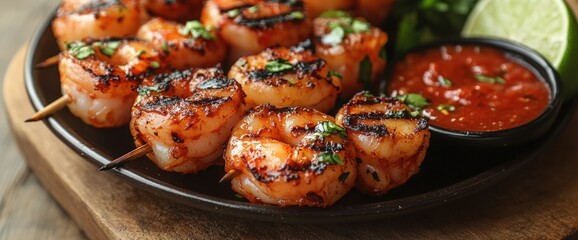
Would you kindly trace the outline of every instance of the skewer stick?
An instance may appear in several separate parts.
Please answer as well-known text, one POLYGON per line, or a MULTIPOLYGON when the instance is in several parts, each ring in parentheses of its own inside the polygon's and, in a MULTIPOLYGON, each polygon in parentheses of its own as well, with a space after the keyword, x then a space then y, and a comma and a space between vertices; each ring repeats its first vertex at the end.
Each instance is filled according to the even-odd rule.
POLYGON ((70 98, 66 95, 64 95, 37 112, 31 117, 25 120, 25 122, 30 122, 37 121, 43 119, 57 111, 63 108, 70 102, 70 98))
POLYGON ((98 170, 100 171, 104 171, 109 170, 118 166, 128 161, 130 161, 142 156, 146 155, 147 153, 152 152, 152 148, 149 144, 145 144, 129 152, 118 158, 103 166, 98 170))
POLYGON ((220 179, 221 180, 218 182, 222 182, 227 181, 232 179, 241 173, 234 169, 229 171, 220 179))
POLYGON ((58 53, 57 55, 55 55, 46 59, 43 61, 35 65, 35 67, 39 68, 43 68, 51 66, 57 64, 59 62, 60 56, 58 53))

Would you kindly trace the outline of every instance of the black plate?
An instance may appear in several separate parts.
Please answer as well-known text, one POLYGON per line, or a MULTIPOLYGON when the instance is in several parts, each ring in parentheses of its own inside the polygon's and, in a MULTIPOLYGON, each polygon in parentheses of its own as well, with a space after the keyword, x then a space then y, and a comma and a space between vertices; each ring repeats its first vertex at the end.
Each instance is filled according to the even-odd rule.
MULTIPOLYGON (((402 186, 381 197, 371 197, 354 190, 332 206, 327 208, 292 207, 282 208, 274 206, 249 203, 243 199, 237 198, 228 183, 219 183, 219 179, 224 173, 222 167, 213 167, 196 175, 183 175, 159 170, 152 162, 144 158, 128 163, 122 168, 111 170, 121 177, 137 186, 171 200, 181 202, 192 207, 224 214, 267 221, 286 222, 313 223, 341 222, 367 220, 405 214, 418 210, 444 204, 494 184, 533 159, 548 146, 563 128, 574 110, 574 104, 566 103, 563 107, 554 128, 544 136, 527 145, 515 148, 487 150, 477 149, 455 149, 438 142, 433 141, 419 173, 402 186)), ((62 110, 44 121, 47 125, 59 138, 83 157, 96 165, 94 174, 108 174, 97 172, 97 168, 134 148, 131 136, 127 127, 111 129, 98 129, 88 126, 74 116, 67 110, 62 110)), ((50 28, 50 18, 37 31, 31 43, 25 64, 25 82, 29 97, 35 109, 40 109, 61 96, 59 78, 57 67, 37 69, 34 64, 57 54, 58 49, 50 28)))

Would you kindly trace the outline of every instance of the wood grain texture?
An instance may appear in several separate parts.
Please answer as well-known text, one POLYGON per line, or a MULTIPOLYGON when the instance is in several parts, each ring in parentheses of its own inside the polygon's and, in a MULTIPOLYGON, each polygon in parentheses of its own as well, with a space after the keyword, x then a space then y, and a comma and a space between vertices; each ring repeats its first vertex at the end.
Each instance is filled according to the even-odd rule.
MULTIPOLYGON (((0 239, 81 239, 85 237, 75 223, 39 183, 36 177, 27 166, 13 138, 10 134, 4 104, 0 104, 0 230, 0 239)), ((0 47, 0 76, 3 76, 11 59, 21 45, 28 40, 39 23, 45 20, 57 5, 60 0, 2 0, 0 4, 0 47)))
MULTIPOLYGON (((92 239, 242 239, 261 238, 284 239, 409 239, 559 239, 578 231, 578 177, 575 173, 578 168, 578 116, 574 116, 569 128, 547 153, 532 163, 493 187, 448 205, 401 217, 366 223, 321 225, 295 225, 262 223, 212 214, 170 202, 131 186, 112 174, 96 172, 97 167, 90 164, 63 144, 41 123, 24 124, 23 120, 32 114, 32 109, 24 92, 22 78, 23 48, 9 67, 4 80, 3 98, 9 114, 5 117, 5 111, 0 108, 0 160, 0 239, 78 239, 83 237, 81 232, 37 182, 35 174, 58 202, 92 239), (5 118, 9 120, 15 137, 35 175, 29 173, 15 144, 8 133, 5 118)), ((3 51, 0 66, 7 66, 8 58, 27 37, 33 27, 51 11, 57 0, 27 0, 21 1, 0 1, 0 19, 13 18, 12 22, 0 21, 0 29, 10 28, 10 38, 0 38, 0 46, 3 51), (7 4, 27 14, 22 15, 3 9, 7 4), (32 19, 24 24, 13 24, 20 19, 32 19)), ((574 8, 578 6, 578 1, 571 1, 574 8)))

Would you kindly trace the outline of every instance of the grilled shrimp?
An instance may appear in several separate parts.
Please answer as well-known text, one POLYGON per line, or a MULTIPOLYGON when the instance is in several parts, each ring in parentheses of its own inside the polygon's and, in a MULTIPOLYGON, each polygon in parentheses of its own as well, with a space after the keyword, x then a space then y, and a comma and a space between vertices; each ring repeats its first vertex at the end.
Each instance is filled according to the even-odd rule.
POLYGON ((365 88, 369 88, 374 86, 385 69, 385 60, 384 47, 388 39, 387 35, 380 29, 372 26, 362 19, 350 17, 347 13, 339 11, 333 11, 327 14, 314 20, 314 41, 316 54, 327 62, 330 69, 341 74, 343 91, 340 97, 343 99, 348 99, 358 92, 365 88))
POLYGON ((307 14, 310 18, 314 18, 319 16, 323 12, 331 10, 352 10, 356 5, 357 0, 334 0, 330 1, 308 0, 303 0, 305 6, 305 10, 307 14))
POLYGON ((184 173, 195 173, 222 161, 223 146, 229 137, 232 129, 245 112, 244 94, 239 84, 232 79, 226 78, 221 69, 213 68, 207 69, 194 69, 156 75, 152 81, 147 80, 139 89, 139 95, 132 110, 132 119, 130 125, 130 129, 137 146, 147 144, 152 147, 152 152, 146 155, 162 170, 184 173))
POLYGON ((392 10, 396 0, 358 0, 357 6, 355 11, 357 16, 362 16, 368 20, 371 24, 378 26, 382 26, 392 10))
POLYGON ((164 59, 169 66, 178 69, 186 69, 194 67, 212 67, 223 61, 226 58, 227 48, 226 44, 218 38, 215 30, 208 30, 197 21, 190 21, 185 25, 159 18, 154 18, 140 27, 137 36, 138 38, 148 41, 160 51, 164 52, 166 56, 164 59))
POLYGON ((142 79, 153 74, 162 67, 159 54, 151 47, 144 42, 133 40, 103 40, 90 42, 73 42, 68 44, 68 50, 61 53, 59 67, 62 93, 68 97, 69 101, 68 107, 72 113, 88 124, 98 128, 122 126, 130 121, 130 110, 137 94, 134 90, 138 87, 142 79))
POLYGON ((202 12, 201 19, 204 25, 219 28, 224 41, 230 45, 231 49, 228 62, 231 63, 241 57, 258 53, 269 47, 276 46, 291 46, 307 39, 311 31, 311 23, 304 12, 303 7, 303 2, 300 0, 207 0, 202 12))
POLYGON ((343 106, 338 113, 336 118, 338 123, 346 129, 349 138, 356 147, 357 157, 361 161, 358 170, 357 187, 361 190, 370 194, 379 195, 406 182, 412 176, 417 173, 426 153, 429 143, 430 135, 427 118, 419 117, 414 117, 410 109, 400 100, 383 97, 374 97, 365 91, 354 96, 352 100, 343 106))
POLYGON ((328 112, 334 105, 340 90, 340 79, 330 71, 323 60, 315 56, 311 52, 300 47, 279 47, 268 49, 256 55, 241 58, 230 68, 229 77, 236 79, 242 86, 247 96, 247 103, 251 106, 267 103, 282 107, 297 106, 313 108, 323 112, 328 112))
POLYGON ((140 26, 148 17, 148 15, 142 6, 140 0, 62 0, 52 24, 53 33, 61 50, 64 50, 66 43, 76 41, 92 38, 100 38, 109 37, 120 38, 129 36, 135 34, 140 26))
POLYGON ((346 138, 344 129, 335 124, 333 118, 315 110, 300 107, 284 108, 276 108, 270 105, 260 105, 248 113, 234 128, 225 153, 225 171, 235 170, 238 174, 232 179, 232 189, 253 202, 258 202, 286 206, 294 205, 305 206, 326 207, 336 202, 354 186, 357 173, 357 163, 355 157, 355 149, 346 138))
POLYGON ((188 21, 194 19, 199 19, 204 0, 145 0, 145 6, 149 13, 154 16, 169 20, 177 21, 182 22, 188 21))

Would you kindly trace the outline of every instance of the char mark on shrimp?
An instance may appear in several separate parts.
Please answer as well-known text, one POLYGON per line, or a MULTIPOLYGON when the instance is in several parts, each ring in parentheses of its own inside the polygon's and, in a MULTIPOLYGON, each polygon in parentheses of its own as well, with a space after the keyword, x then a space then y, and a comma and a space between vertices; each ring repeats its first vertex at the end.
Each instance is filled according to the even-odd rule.
POLYGON ((295 136, 300 136, 308 133, 312 133, 315 132, 315 126, 317 126, 312 124, 308 124, 304 126, 296 126, 290 129, 292 135, 295 136))
POLYGON ((225 9, 221 9, 221 14, 227 14, 236 24, 243 25, 250 28, 255 29, 269 29, 273 27, 278 24, 281 24, 287 22, 301 22, 305 20, 304 13, 304 6, 302 1, 281 0, 270 0, 264 2, 267 3, 280 4, 288 6, 291 10, 284 13, 270 16, 251 18, 246 17, 242 12, 246 9, 254 7, 259 5, 245 4, 241 5, 231 8, 225 9), (238 12, 238 14, 230 14, 234 12, 238 12))
MULTIPOLYGON (((312 61, 301 61, 296 64, 285 70, 279 71, 272 71, 265 69, 260 69, 254 70, 249 72, 249 79, 256 81, 263 81, 267 80, 271 78, 277 77, 289 74, 296 74, 298 79, 303 79, 307 75, 320 79, 323 77, 318 74, 318 70, 325 66, 325 62, 321 59, 316 59, 312 61)), ((274 59, 273 61, 282 62, 286 62, 286 59, 274 59)))
POLYGON ((83 66, 83 70, 90 74, 91 75, 98 80, 98 82, 95 87, 97 89, 102 91, 111 85, 111 82, 117 82, 121 80, 119 76, 114 74, 114 69, 110 66, 105 66, 104 69, 105 73, 103 74, 98 74, 93 71, 90 67, 83 66))
POLYGON ((359 132, 374 136, 381 137, 390 135, 390 133, 385 125, 381 124, 371 125, 360 123, 360 120, 366 120, 369 118, 364 118, 363 114, 350 114, 345 116, 343 120, 343 124, 349 129, 353 131, 359 132))
POLYGON ((215 77, 210 79, 203 82, 198 85, 197 86, 198 89, 206 90, 207 89, 222 89, 230 86, 234 84, 235 80, 233 79, 222 76, 223 77, 215 77))
POLYGON ((329 141, 325 141, 327 142, 323 142, 323 144, 310 144, 305 147, 315 150, 316 151, 330 152, 335 153, 337 153, 336 152, 344 150, 345 148, 342 144, 329 141))

